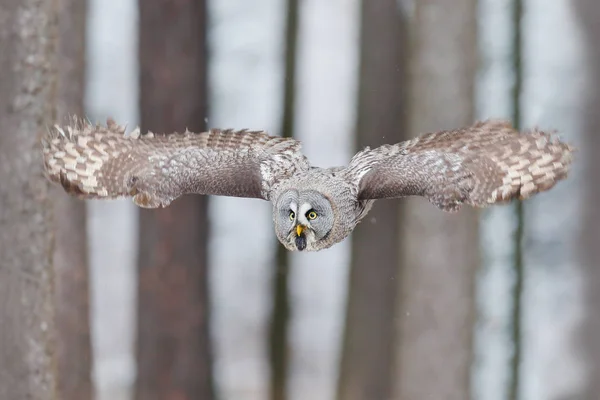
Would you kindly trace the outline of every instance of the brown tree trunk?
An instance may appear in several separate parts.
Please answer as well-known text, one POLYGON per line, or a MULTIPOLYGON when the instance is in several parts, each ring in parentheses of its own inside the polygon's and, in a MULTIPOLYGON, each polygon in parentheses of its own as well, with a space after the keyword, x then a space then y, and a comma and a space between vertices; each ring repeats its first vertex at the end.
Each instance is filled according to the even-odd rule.
MULTIPOLYGON (((57 187, 53 192, 54 212, 56 224, 56 237, 54 258, 56 290, 55 295, 57 332, 57 357, 59 372, 59 391, 63 400, 84 400, 92 398, 91 368, 92 357, 90 331, 89 298, 89 281, 87 255, 86 211, 85 202, 68 196, 57 187)), ((58 74, 57 97, 58 107, 57 120, 62 121, 73 115, 83 116, 84 79, 85 63, 85 28, 87 0, 58 0, 59 9, 58 26, 58 74)))
MULTIPOLYGON (((138 378, 136 386, 136 397, 141 400, 164 399, 211 399, 213 395, 211 376, 211 358, 209 342, 209 315, 207 285, 207 197, 187 196, 176 201, 166 209, 140 211, 140 222, 137 357, 138 363, 138 378)), ((147 1, 139 0, 140 16, 141 120, 142 129, 160 132, 183 131, 186 127, 196 132, 204 130, 207 113, 206 66, 206 1, 191 0, 171 1, 167 0, 147 1)))
MULTIPOLYGON (((478 224, 478 213, 466 206, 457 214, 442 213, 422 198, 406 199, 407 210, 403 224, 403 235, 401 244, 403 271, 399 284, 400 291, 397 310, 398 332, 396 356, 397 368, 394 398, 400 400, 440 399, 461 400, 470 398, 470 370, 472 358, 472 334, 474 319, 474 278, 479 259, 478 224)), ((411 71, 412 78, 410 132, 414 134, 462 126, 473 122, 474 108, 474 85, 476 69, 476 0, 429 0, 415 2, 415 16, 413 21, 411 71)))
POLYGON ((0 399, 58 399, 53 289, 54 272, 52 263, 53 245, 52 201, 48 191, 48 184, 42 174, 40 137, 53 122, 54 115, 56 75, 56 9, 54 0, 6 0, 0 3, 0 98, 0 373, 0 399))
MULTIPOLYGON (((288 344, 288 332, 290 317, 289 270, 290 262, 290 252, 276 240, 276 255, 273 279, 273 305, 270 324, 269 343, 271 376, 270 381, 270 400, 287 400, 287 390, 289 357, 288 344)), ((283 112, 281 126, 281 136, 286 137, 293 137, 296 75, 296 61, 298 34, 299 5, 298 0, 286 0, 285 54, 284 64, 285 68, 284 85, 283 112)))
MULTIPOLYGON (((521 387, 522 344, 523 306, 523 296, 525 279, 524 270, 524 250, 523 245, 525 229, 525 209, 522 201, 515 202, 516 225, 514 235, 514 249, 513 260, 514 282, 512 294, 513 299, 511 313, 511 334, 513 348, 510 365, 509 391, 508 395, 510 400, 518 400, 521 387)), ((517 129, 521 129, 521 101, 523 85, 523 69, 522 65, 523 51, 522 24, 523 0, 513 0, 512 9, 513 36, 512 63, 514 78, 512 90, 512 122, 517 129)))
POLYGON ((598 172, 600 168, 600 137, 598 133, 600 126, 600 116, 597 111, 600 106, 600 50, 597 43, 600 38, 600 27, 598 23, 600 16, 600 3, 594 0, 577 0, 573 3, 582 23, 585 42, 585 53, 589 62, 588 67, 588 80, 587 106, 582 113, 584 120, 584 142, 580 144, 580 159, 583 163, 584 175, 580 178, 584 184, 583 202, 581 215, 585 218, 581 221, 582 231, 580 254, 584 280, 585 312, 581 328, 582 338, 580 345, 588 365, 588 372, 587 387, 585 393, 573 398, 590 399, 596 399, 600 390, 600 234, 600 176, 598 172))
MULTIPOLYGON (((387 201, 378 201, 365 220, 353 234, 349 297, 347 309, 345 332, 338 392, 338 399, 388 399, 391 393, 392 379, 394 325, 399 260, 398 243, 400 216, 400 208, 397 200, 387 201)), ((357 149, 402 141, 405 130, 406 64, 407 42, 406 25, 395 0, 362 0, 360 75, 357 129, 357 149)))

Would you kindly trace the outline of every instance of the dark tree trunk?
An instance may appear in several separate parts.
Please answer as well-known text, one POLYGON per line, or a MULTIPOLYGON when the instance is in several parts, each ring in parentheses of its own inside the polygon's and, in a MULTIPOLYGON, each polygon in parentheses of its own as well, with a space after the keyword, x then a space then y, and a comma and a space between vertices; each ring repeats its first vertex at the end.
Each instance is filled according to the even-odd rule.
MULTIPOLYGON (((273 284, 273 309, 271 318, 269 343, 271 374, 270 396, 271 400, 285 400, 287 396, 287 380, 289 353, 288 348, 288 330, 290 317, 289 280, 289 252, 277 240, 277 246, 273 284)), ((285 42, 285 56, 284 63, 285 67, 283 109, 281 133, 283 137, 293 137, 296 73, 296 63, 299 9, 298 0, 287 0, 285 42)))
MULTIPOLYGON (((522 346, 522 312, 523 306, 522 302, 524 286, 524 253, 523 249, 524 229, 524 205, 520 200, 515 203, 516 223, 514 241, 513 268, 514 273, 513 300, 511 314, 511 333, 513 348, 510 366, 509 399, 516 400, 519 398, 521 382, 522 346)), ((513 38, 512 59, 514 79, 512 91, 512 123, 517 129, 521 129, 521 100, 523 81, 522 54, 522 22, 523 4, 522 0, 513 0, 512 8, 513 38)))
POLYGON ((585 53, 589 61, 588 68, 588 80, 587 106, 582 113, 584 121, 584 142, 580 144, 580 154, 579 158, 583 163, 584 176, 580 178, 584 183, 583 201, 581 214, 585 219, 581 221, 582 231, 580 251, 585 301, 585 313, 581 328, 582 336, 581 347, 589 369, 588 374, 586 393, 572 398, 595 399, 600 391, 600 233, 600 178, 599 172, 600 168, 600 136, 598 132, 600 128, 600 116, 598 112, 600 105, 600 49, 597 43, 600 38, 600 3, 594 0, 575 0, 574 5, 582 23, 585 42, 585 53))
MULTIPOLYGON (((353 234, 349 296, 338 393, 338 399, 388 399, 391 394, 395 308, 399 262, 398 241, 400 217, 400 207, 398 201, 378 201, 365 220, 353 234)), ((405 108, 406 86, 406 62, 407 44, 406 25, 395 0, 362 0, 360 75, 357 129, 357 149, 402 141, 406 130, 405 108)))
MULTIPOLYGON (((401 279, 397 280, 400 289, 397 313, 398 333, 396 357, 397 368, 394 399, 403 400, 437 399, 462 400, 470 398, 470 373, 472 358, 472 334, 475 317, 474 281, 479 259, 478 212, 464 206, 458 214, 443 213, 421 197, 403 200, 407 206, 404 220, 401 250, 403 264, 401 279)), ((430 0, 416 2, 412 36, 411 73, 410 131, 412 135, 427 132, 464 126, 473 122, 474 108, 474 89, 477 53, 475 0, 430 0)))
MULTIPOLYGON (((164 399, 212 399, 213 395, 209 338, 209 315, 207 277, 207 197, 187 196, 176 201, 166 209, 140 211, 140 221, 137 358, 138 362, 138 378, 136 386, 136 397, 141 400, 164 399)), ((173 0, 140 1, 140 15, 141 121, 142 129, 163 132, 190 130, 201 131, 205 128, 205 119, 207 115, 206 60, 206 2, 195 0, 173 0)))
POLYGON ((57 13, 55 1, 46 0, 5 0, 0 3, 0 124, 0 369, 0 399, 23 399, 40 400, 57 399, 58 372, 56 366, 55 329, 53 291, 54 272, 52 263, 53 245, 52 200, 42 170, 40 137, 54 121, 56 78, 56 25, 57 13))
MULTIPOLYGON (((53 189, 54 212, 56 225, 56 238, 54 258, 56 290, 57 355, 59 374, 58 385, 62 400, 84 400, 92 398, 91 368, 92 359, 90 329, 89 300, 89 282, 87 257, 86 213, 85 202, 66 195, 61 189, 53 189)), ((58 107, 57 120, 64 121, 71 115, 83 116, 84 79, 85 63, 85 28, 87 0, 58 0, 59 9, 58 26, 58 74, 57 97, 58 107)))

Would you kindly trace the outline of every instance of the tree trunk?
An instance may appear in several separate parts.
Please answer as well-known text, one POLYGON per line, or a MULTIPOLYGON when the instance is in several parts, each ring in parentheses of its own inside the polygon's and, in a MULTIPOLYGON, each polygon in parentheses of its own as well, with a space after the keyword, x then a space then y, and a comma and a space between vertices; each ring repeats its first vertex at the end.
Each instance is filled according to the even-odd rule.
MULTIPOLYGON (((378 201, 363 223, 353 232, 352 245, 352 260, 349 287, 349 295, 338 394, 338 399, 388 399, 391 393, 392 381, 394 322, 399 260, 398 243, 400 216, 400 208, 396 200, 378 201)), ((405 115, 407 40, 406 25, 395 0, 374 1, 362 0, 360 73, 356 149, 403 141, 406 123, 405 115)))
POLYGON ((582 23, 585 42, 585 52, 588 62, 588 81, 587 106, 582 113, 584 120, 584 142, 580 144, 580 157, 584 164, 584 175, 581 179, 584 184, 585 190, 583 194, 582 215, 584 219, 581 223, 582 231, 580 252, 584 290, 584 296, 586 303, 581 327, 582 339, 580 346, 588 365, 587 378, 587 387, 585 393, 575 398, 590 399, 597 398, 600 388, 600 245, 600 207, 600 177, 597 173, 600 169, 600 159, 597 154, 600 150, 600 137, 598 133, 600 126, 600 116, 597 111, 600 104, 600 51, 597 42, 600 37, 600 27, 597 22, 600 17, 600 4, 594 0, 577 0, 573 3, 582 23))
POLYGON ((54 270, 52 265, 53 243, 52 202, 48 190, 48 183, 42 175, 40 137, 53 122, 54 115, 56 75, 56 10, 54 1, 32 0, 6 0, 0 3, 0 69, 3 75, 0 84, 0 222, 0 399, 58 399, 53 291, 54 270))
MULTIPOLYGON (((273 279, 273 305, 270 325, 269 340, 271 376, 270 381, 270 400, 285 400, 287 396, 288 361, 289 357, 288 346, 288 332, 290 317, 289 273, 290 259, 290 252, 276 240, 276 255, 273 279)), ((286 13, 285 42, 283 112, 281 124, 281 136, 286 137, 293 137, 296 75, 296 62, 299 8, 298 0, 286 0, 286 13)))
MULTIPOLYGON (((514 249, 513 260, 514 284, 512 296, 511 325, 511 336, 513 348, 510 365, 509 391, 508 395, 510 400, 518 400, 521 384, 522 344, 523 307, 524 275, 524 253, 523 249, 524 229, 524 207, 522 201, 515 201, 516 227, 514 234, 514 249)), ((514 78, 512 93, 512 122, 516 129, 521 129, 521 103, 523 80, 523 71, 522 60, 523 56, 522 29, 522 22, 523 4, 522 0, 513 0, 512 9, 513 34, 512 63, 514 78)))
MULTIPOLYGON (((398 335, 396 355, 397 375, 394 398, 400 400, 435 399, 462 400, 470 397, 470 372, 472 357, 472 334, 474 319, 474 278, 479 259, 478 222, 477 212, 465 206, 458 214, 448 214, 438 210, 422 198, 406 199, 407 210, 403 224, 404 233, 401 244, 403 270, 397 307, 398 335)), ((473 122, 474 108, 474 85, 476 69, 476 0, 430 0, 416 2, 413 26, 411 114, 409 131, 414 135, 431 131, 459 127, 473 122)))
MULTIPOLYGON (((86 208, 85 202, 66 195, 61 189, 57 188, 53 191, 54 212, 56 224, 55 249, 54 258, 56 289, 55 294, 57 335, 57 357, 59 373, 58 387, 63 400, 83 400, 92 398, 91 367, 92 358, 90 333, 88 260, 87 253, 86 208)), ((83 0, 59 0, 58 35, 58 51, 57 120, 64 121, 71 115, 83 116, 84 77, 85 63, 85 26, 87 2, 83 0)))
MULTIPOLYGON (((165 399, 211 399, 213 395, 208 323, 209 319, 207 277, 207 197, 187 196, 176 201, 166 209, 140 211, 139 273, 138 306, 138 341, 137 345, 138 377, 135 396, 140 400, 165 399)), ((167 0, 140 1, 141 129, 160 132, 183 131, 187 128, 196 132, 204 130, 207 112, 206 67, 206 1, 185 0, 176 2, 167 0)))

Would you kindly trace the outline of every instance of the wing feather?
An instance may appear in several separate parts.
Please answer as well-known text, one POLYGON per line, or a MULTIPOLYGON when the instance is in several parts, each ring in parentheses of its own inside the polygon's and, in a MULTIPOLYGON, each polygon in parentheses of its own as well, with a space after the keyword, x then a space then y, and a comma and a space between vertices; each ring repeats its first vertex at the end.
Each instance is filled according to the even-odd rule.
POLYGON ((367 148, 359 153, 351 160, 348 170, 357 188, 359 200, 400 197, 414 195, 424 196, 437 206, 448 211, 457 210, 463 203, 478 207, 482 207, 499 202, 505 202, 515 198, 524 199, 536 193, 550 189, 560 180, 566 178, 572 159, 573 148, 547 133, 535 129, 521 134, 506 121, 490 120, 465 128, 426 134, 411 140, 394 145, 387 145, 371 150, 367 148))
POLYGON ((184 194, 202 194, 269 199, 270 188, 280 180, 288 178, 298 171, 309 168, 307 160, 300 152, 300 143, 293 139, 270 136, 261 131, 242 130, 238 131, 214 129, 204 133, 174 133, 166 135, 149 133, 141 135, 137 129, 128 136, 124 134, 125 128, 108 119, 106 126, 92 125, 85 121, 73 119, 69 125, 53 127, 43 139, 43 153, 45 172, 49 179, 62 185, 67 192, 82 198, 111 198, 132 196, 137 205, 151 208, 167 206, 174 199, 184 194))

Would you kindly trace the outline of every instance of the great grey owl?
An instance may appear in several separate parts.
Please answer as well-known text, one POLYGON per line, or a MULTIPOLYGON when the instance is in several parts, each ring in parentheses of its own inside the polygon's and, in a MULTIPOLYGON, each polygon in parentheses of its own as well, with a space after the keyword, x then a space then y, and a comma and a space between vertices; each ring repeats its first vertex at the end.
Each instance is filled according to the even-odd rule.
POLYGON ((557 181, 566 177, 572 158, 573 148, 537 129, 520 134, 508 122, 490 120, 459 129, 425 134, 412 140, 373 149, 365 148, 354 156, 347 167, 315 168, 300 151, 300 143, 293 139, 270 136, 260 131, 214 129, 204 133, 140 134, 139 129, 126 136, 124 128, 109 119, 105 127, 80 120, 74 120, 65 126, 54 126, 42 140, 45 171, 49 179, 62 185, 67 192, 82 198, 111 198, 130 196, 138 206, 150 208, 164 207, 183 194, 199 194, 259 198, 272 202, 275 231, 279 240, 287 249, 315 251, 327 248, 345 239, 367 213, 376 199, 416 195, 424 197, 444 211, 457 211, 462 204, 481 207, 517 198, 523 199, 554 186, 557 181))

